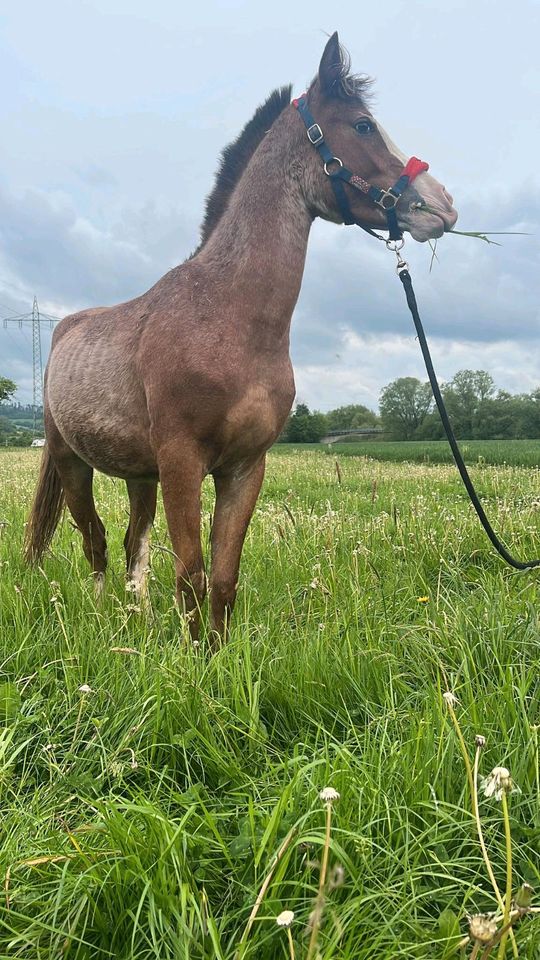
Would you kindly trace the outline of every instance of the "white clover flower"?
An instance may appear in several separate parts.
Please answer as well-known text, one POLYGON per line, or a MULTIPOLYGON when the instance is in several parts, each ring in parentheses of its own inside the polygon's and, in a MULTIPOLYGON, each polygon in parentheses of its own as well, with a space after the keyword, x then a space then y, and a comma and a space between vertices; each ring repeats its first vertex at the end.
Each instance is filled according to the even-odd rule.
POLYGON ((479 914, 469 917, 469 932, 471 939, 479 941, 482 943, 489 943, 497 933, 498 928, 496 923, 488 914, 479 914))
POLYGON ((330 787, 326 787, 320 791, 319 796, 320 800, 325 803, 332 803, 340 799, 340 794, 334 788, 330 787))
POLYGON ((287 928, 290 927, 294 919, 294 912, 290 910, 283 910, 276 918, 276 924, 281 927, 287 928))
POLYGON ((79 686, 78 691, 81 693, 85 694, 92 693, 93 691, 91 687, 87 684, 86 683, 79 686))
POLYGON ((488 776, 481 779, 481 788, 486 798, 494 797, 497 800, 501 800, 503 795, 513 793, 520 792, 519 788, 515 785, 507 768, 503 767, 495 767, 488 776))

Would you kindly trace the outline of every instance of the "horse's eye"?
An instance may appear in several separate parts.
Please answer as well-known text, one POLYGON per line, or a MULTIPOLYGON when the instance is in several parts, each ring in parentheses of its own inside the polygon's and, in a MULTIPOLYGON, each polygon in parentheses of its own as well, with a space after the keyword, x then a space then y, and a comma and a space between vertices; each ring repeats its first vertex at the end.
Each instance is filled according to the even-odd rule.
POLYGON ((369 134, 373 132, 375 128, 373 123, 370 120, 364 119, 355 123, 354 128, 360 135, 364 135, 369 134))

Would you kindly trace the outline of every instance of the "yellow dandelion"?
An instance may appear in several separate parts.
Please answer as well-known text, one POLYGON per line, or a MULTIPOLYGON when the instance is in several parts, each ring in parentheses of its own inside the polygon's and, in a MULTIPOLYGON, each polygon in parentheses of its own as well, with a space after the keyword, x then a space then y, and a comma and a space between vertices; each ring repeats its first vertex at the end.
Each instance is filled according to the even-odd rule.
POLYGON ((418 596, 417 598, 417 602, 423 604, 425 604, 429 602, 429 596, 418 596))

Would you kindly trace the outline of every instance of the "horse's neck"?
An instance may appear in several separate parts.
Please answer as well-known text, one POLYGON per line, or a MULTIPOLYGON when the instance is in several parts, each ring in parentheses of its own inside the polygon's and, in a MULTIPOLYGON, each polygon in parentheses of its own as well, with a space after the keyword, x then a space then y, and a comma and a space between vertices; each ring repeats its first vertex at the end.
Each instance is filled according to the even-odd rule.
POLYGON ((307 208, 300 182, 292 175, 290 148, 287 139, 287 124, 277 121, 266 139, 253 156, 229 202, 227 208, 198 257, 199 261, 212 267, 221 278, 232 300, 239 302, 233 323, 264 327, 267 334, 279 339, 288 335, 291 316, 299 294, 312 218, 307 208))

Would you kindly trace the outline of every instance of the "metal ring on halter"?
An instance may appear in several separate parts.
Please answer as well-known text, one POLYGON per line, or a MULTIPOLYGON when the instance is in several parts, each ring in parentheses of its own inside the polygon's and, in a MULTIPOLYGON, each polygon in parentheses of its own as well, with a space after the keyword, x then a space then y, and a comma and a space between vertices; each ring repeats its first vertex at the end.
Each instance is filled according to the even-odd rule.
POLYGON ((396 241, 387 239, 385 242, 388 250, 397 254, 403 247, 405 243, 404 237, 396 241))
POLYGON ((343 163, 341 159, 337 157, 332 157, 331 159, 324 163, 324 171, 327 176, 332 176, 331 172, 328 169, 328 164, 336 162, 341 169, 343 167, 343 163))

